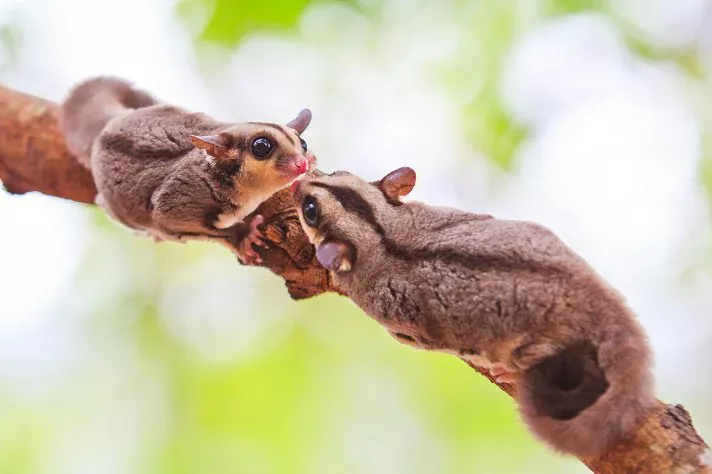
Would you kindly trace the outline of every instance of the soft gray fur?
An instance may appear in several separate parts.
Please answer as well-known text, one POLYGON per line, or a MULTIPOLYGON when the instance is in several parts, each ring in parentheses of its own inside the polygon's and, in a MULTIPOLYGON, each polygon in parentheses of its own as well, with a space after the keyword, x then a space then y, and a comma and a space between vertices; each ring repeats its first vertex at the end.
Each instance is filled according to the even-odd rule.
POLYGON ((81 83, 72 91, 62 107, 61 123, 69 148, 83 164, 91 169, 98 191, 97 203, 118 221, 133 229, 145 231, 158 238, 175 240, 208 238, 223 241, 237 234, 244 236, 243 243, 237 250, 241 260, 251 262, 259 259, 250 245, 261 243, 257 229, 261 215, 248 224, 242 220, 272 194, 290 184, 313 165, 315 157, 303 148, 300 136, 310 121, 311 113, 306 109, 287 126, 268 123, 231 124, 218 121, 204 114, 190 112, 175 106, 161 104, 154 98, 120 78, 98 77, 81 83), (267 137, 275 146, 267 158, 258 159, 253 155, 251 145, 258 137, 267 137))
POLYGON ((449 352, 491 370, 502 381, 517 382, 517 397, 523 418, 535 434, 557 450, 582 456, 601 453, 634 428, 654 401, 651 367, 652 357, 646 335, 621 295, 548 229, 532 222, 504 220, 454 209, 400 201, 415 185, 415 172, 404 167, 371 184, 346 172, 306 179, 294 186, 302 225, 317 249, 318 260, 331 271, 335 282, 358 305, 400 341, 425 349, 449 352))

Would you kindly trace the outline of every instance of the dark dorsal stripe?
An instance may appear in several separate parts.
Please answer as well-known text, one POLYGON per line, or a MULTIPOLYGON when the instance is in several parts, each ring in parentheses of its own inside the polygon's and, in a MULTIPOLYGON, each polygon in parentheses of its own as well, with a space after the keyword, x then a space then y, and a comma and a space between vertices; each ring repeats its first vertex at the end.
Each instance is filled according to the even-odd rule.
POLYGON ((313 186, 325 189, 343 206, 346 211, 357 215, 363 220, 380 236, 385 239, 385 231, 376 218, 373 209, 369 203, 361 197, 359 193, 347 187, 326 184, 318 182, 314 182, 313 186))
POLYGON ((478 270, 495 269, 528 270, 551 274, 560 272, 560 269, 542 263, 509 258, 498 255, 475 255, 458 250, 445 248, 436 250, 432 250, 425 248, 410 248, 402 246, 387 236, 384 228, 377 220, 372 206, 356 191, 347 187, 314 182, 313 186, 327 190, 343 206, 346 211, 358 216, 369 225, 380 238, 385 250, 391 255, 401 260, 408 261, 428 261, 437 260, 444 261, 449 264, 461 265, 469 269, 478 270))
POLYGON ((261 122, 249 122, 249 124, 271 129, 274 130, 286 140, 291 143, 297 146, 302 147, 295 138, 285 130, 286 127, 281 126, 277 124, 261 122))

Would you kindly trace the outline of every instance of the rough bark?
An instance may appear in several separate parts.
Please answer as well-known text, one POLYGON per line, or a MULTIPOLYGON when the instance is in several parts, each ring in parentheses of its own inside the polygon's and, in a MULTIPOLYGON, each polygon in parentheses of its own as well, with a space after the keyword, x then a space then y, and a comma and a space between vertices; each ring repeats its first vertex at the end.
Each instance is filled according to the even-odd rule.
MULTIPOLYGON (((0 86, 0 179, 9 193, 20 194, 34 191, 83 203, 92 203, 96 192, 90 173, 77 162, 66 149, 57 124, 58 106, 53 103, 0 86)), ((700 473, 712 474, 712 452, 696 432, 688 413, 681 405, 668 405, 659 401, 634 433, 600 457, 580 459, 594 472, 600 474, 626 473, 667 474, 700 473)), ((285 280, 288 291, 294 299, 308 298, 327 291, 338 292, 327 273, 318 265, 313 248, 302 231, 289 193, 285 190, 266 202, 256 211, 263 215, 267 224, 266 234, 270 242, 270 249, 261 252, 265 266, 285 280)), ((514 387, 510 385, 498 385, 509 395, 515 396, 514 387)), ((473 367, 477 371, 495 383, 486 371, 473 367)))

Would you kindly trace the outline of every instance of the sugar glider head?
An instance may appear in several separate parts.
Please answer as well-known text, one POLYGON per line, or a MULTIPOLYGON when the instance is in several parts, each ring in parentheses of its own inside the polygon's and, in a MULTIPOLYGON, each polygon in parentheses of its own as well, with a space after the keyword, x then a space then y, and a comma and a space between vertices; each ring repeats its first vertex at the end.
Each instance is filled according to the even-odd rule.
POLYGON ((291 121, 285 125, 272 123, 254 122, 236 124, 215 135, 191 136, 192 144, 206 152, 206 158, 216 167, 222 171, 245 191, 252 190, 257 193, 268 196, 279 190, 288 186, 297 179, 303 176, 315 163, 315 157, 309 150, 306 142, 301 136, 309 125, 312 115, 309 109, 304 109, 291 121))
POLYGON ((292 188, 297 205, 300 222, 311 242, 315 245, 317 257, 321 265, 331 271, 344 274, 351 271, 358 265, 358 259, 377 254, 387 238, 386 233, 394 216, 393 210, 402 204, 400 198, 409 194, 415 185, 416 177, 415 173, 411 168, 403 167, 390 172, 380 180, 375 182, 368 182, 348 172, 340 171, 327 175, 306 178, 295 183, 292 188))

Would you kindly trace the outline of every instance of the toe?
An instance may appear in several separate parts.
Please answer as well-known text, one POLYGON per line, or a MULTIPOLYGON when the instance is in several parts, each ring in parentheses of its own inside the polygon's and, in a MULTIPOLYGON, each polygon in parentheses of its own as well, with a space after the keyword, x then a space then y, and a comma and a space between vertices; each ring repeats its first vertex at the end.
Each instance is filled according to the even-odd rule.
POLYGON ((261 262, 261 259, 259 255, 250 245, 247 250, 246 253, 251 263, 257 263, 261 262))
POLYGON ((263 234, 258 230, 254 230, 247 238, 247 240, 252 241, 250 242, 257 243, 263 236, 263 234))

